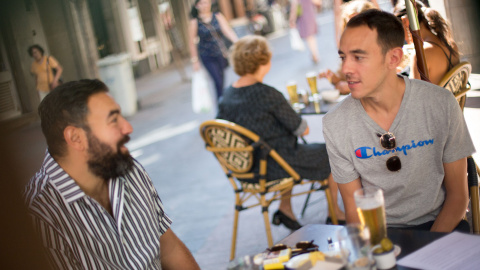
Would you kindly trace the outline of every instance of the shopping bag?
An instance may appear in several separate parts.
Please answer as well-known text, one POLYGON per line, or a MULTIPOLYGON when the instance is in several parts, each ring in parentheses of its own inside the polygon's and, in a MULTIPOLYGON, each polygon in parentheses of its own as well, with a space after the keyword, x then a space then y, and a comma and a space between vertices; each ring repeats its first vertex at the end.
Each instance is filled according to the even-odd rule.
POLYGON ((293 50, 304 51, 305 49, 304 43, 303 42, 297 29, 295 28, 291 28, 290 31, 290 40, 291 46, 293 50))
POLYGON ((192 76, 192 108, 195 113, 204 113, 209 112, 213 109, 213 105, 212 98, 209 88, 208 79, 206 72, 202 69, 194 72, 192 76))

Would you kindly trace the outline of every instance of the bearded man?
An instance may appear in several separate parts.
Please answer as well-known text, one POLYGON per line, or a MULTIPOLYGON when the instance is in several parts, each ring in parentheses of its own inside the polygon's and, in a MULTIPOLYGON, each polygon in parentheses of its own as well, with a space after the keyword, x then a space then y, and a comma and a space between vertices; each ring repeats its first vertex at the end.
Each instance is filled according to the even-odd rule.
POLYGON ((131 125, 121 114, 120 107, 108 93, 107 85, 98 80, 81 80, 63 84, 51 92, 42 102, 39 107, 42 130, 47 142, 48 147, 42 167, 30 181, 26 189, 26 202, 33 219, 35 228, 41 237, 53 267, 63 269, 199 269, 191 253, 170 228, 171 221, 164 211, 162 203, 146 171, 137 161, 133 159, 125 145, 129 140, 129 135, 133 130, 131 125))

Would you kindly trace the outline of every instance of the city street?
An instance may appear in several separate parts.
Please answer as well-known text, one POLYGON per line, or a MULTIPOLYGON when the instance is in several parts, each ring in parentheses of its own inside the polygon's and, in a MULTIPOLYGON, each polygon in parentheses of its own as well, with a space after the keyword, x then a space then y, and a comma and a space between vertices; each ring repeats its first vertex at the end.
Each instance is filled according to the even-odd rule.
MULTIPOLYGON (((215 118, 215 112, 200 114, 193 113, 191 106, 191 83, 182 81, 180 76, 173 66, 166 69, 151 73, 136 80, 140 109, 135 115, 128 118, 134 129, 128 146, 133 156, 140 161, 150 175, 164 204, 167 213, 173 220, 172 229, 194 254, 202 269, 226 269, 229 261, 234 205, 234 193, 214 156, 205 150, 198 128, 203 121, 215 118)), ((272 69, 263 82, 276 88, 286 95, 286 82, 293 79, 297 81, 299 88, 308 88, 305 74, 310 71, 317 71, 327 68, 338 70, 339 62, 333 31, 333 11, 327 10, 317 16, 319 31, 317 38, 320 54, 320 64, 314 65, 307 51, 299 52, 291 50, 287 33, 277 33, 269 38, 273 53, 272 69)), ((16 152, 14 159, 24 161, 26 168, 21 172, 26 182, 40 166, 46 145, 38 122, 22 129, 14 134, 15 142, 10 145, 16 152)), ((255 254, 268 247, 260 207, 240 213, 236 257, 255 254)), ((465 117, 477 149, 480 149, 480 90, 480 75, 473 74, 471 82, 473 89, 468 95, 465 117)), ((312 195, 314 203, 308 207, 305 217, 298 220, 303 224, 314 223, 324 223, 327 216, 326 201, 322 191, 312 195)), ((306 116, 311 130, 307 142, 323 142, 321 123, 322 116, 306 116)), ((279 227, 272 225, 272 233, 275 242, 287 236, 291 232, 283 226, 279 227)), ((305 197, 293 198, 294 212, 299 215, 305 197)), ((236 77, 230 66, 227 76, 226 85, 232 83, 236 77)), ((326 90, 333 88, 326 80, 319 80, 319 88, 326 90)), ((270 209, 271 214, 277 207, 275 202, 270 209)), ((191 67, 186 65, 186 72, 191 75, 191 67)), ((475 154, 476 161, 480 161, 480 154, 475 154)))

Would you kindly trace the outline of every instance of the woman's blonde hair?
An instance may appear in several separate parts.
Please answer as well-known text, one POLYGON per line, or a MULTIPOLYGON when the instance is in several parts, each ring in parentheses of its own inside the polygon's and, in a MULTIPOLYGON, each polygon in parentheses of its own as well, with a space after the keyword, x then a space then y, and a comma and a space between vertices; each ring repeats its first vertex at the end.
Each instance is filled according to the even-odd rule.
POLYGON ((341 14, 343 25, 342 29, 344 29, 346 25, 352 16, 360 13, 367 10, 372 9, 377 9, 377 7, 372 3, 366 0, 353 0, 355 1, 350 1, 343 4, 342 4, 341 8, 342 12, 341 14))
POLYGON ((254 74, 258 69, 261 65, 265 65, 270 61, 272 53, 271 52, 267 41, 264 37, 253 35, 248 35, 238 40, 232 47, 231 61, 234 71, 240 76, 248 74, 254 74))

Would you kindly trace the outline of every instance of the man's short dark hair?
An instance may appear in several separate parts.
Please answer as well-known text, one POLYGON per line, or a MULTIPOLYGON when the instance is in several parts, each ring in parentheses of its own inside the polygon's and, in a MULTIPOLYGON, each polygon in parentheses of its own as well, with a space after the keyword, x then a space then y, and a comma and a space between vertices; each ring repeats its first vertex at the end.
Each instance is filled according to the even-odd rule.
POLYGON ((101 81, 96 79, 92 80, 83 80, 67 82, 57 87, 46 96, 41 103, 38 109, 41 121, 41 125, 42 131, 46 139, 50 154, 54 157, 61 157, 65 156, 66 144, 63 133, 65 128, 69 126, 81 127, 88 131, 89 128, 86 122, 86 117, 88 113, 88 103, 89 97, 97 93, 108 92, 108 87, 101 81))
POLYGON ((362 26, 368 26, 372 30, 377 30, 377 42, 382 49, 384 55, 391 49, 398 47, 402 47, 404 43, 404 30, 403 26, 401 22, 397 17, 390 13, 376 9, 373 9, 362 12, 350 19, 346 26, 348 28, 352 28, 362 26))
POLYGON ((28 52, 31 57, 33 57, 33 49, 35 49, 39 50, 42 56, 44 55, 44 50, 40 45, 36 44, 33 45, 28 48, 28 52))

